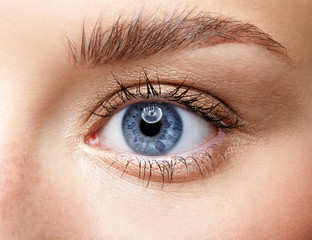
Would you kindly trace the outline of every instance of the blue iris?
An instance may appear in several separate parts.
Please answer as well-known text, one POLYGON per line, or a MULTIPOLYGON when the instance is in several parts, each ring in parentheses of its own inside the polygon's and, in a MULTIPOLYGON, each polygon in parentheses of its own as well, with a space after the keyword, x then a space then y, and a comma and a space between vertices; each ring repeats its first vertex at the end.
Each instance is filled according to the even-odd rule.
POLYGON ((180 116, 173 105, 162 102, 149 101, 149 102, 136 103, 130 106, 125 113, 122 122, 122 128, 123 134, 127 143, 132 150, 142 155, 149 155, 151 156, 162 155, 166 153, 170 150, 178 143, 183 131, 183 125, 180 116))

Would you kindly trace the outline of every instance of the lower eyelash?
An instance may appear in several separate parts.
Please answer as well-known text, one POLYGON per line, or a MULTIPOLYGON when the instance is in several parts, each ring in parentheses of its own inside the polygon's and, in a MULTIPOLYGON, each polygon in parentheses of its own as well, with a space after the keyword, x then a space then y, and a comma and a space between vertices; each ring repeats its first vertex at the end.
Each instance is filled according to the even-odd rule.
POLYGON ((229 162, 229 158, 226 156, 218 145, 214 144, 214 145, 209 146, 209 149, 190 154, 184 157, 180 156, 174 156, 169 159, 171 160, 165 159, 164 160, 158 159, 147 159, 140 157, 126 156, 126 153, 120 153, 116 160, 111 163, 110 167, 119 162, 119 161, 126 162, 125 166, 123 168, 121 176, 122 178, 128 170, 129 166, 133 163, 133 164, 137 170, 137 174, 129 174, 131 175, 135 175, 144 183, 145 181, 145 187, 148 188, 153 177, 154 177, 153 182, 161 182, 161 190, 166 183, 174 183, 185 182, 188 174, 194 175, 194 172, 196 172, 203 177, 209 174, 214 173, 219 166, 221 162, 229 162), (176 171, 180 171, 177 174, 176 171))

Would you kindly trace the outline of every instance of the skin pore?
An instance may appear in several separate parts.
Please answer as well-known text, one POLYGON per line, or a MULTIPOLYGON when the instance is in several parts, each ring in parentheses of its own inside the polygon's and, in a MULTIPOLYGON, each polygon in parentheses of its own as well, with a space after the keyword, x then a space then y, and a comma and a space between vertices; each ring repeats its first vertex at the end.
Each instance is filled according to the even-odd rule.
MULTIPOLYGON (((312 238, 312 185, 311 130, 308 124, 312 119, 311 95, 312 87, 312 31, 311 26, 312 1, 267 1, 245 0, 232 2, 227 0, 195 1, 182 0, 166 1, 107 1, 93 0, 89 1, 14 1, 1 1, 0 44, 0 239, 218 239, 299 239, 308 240, 312 238), (229 161, 224 161, 215 154, 218 168, 201 176, 196 170, 187 174, 182 170, 178 178, 191 180, 167 183, 162 188, 160 182, 152 178, 146 189, 146 181, 138 180, 136 165, 132 166, 120 177, 127 161, 121 158, 116 165, 109 166, 116 158, 115 152, 88 144, 85 139, 93 133, 101 130, 109 120, 90 114, 99 103, 99 99, 104 99, 121 90, 117 80, 128 87, 136 86, 145 72, 157 89, 158 77, 165 87, 176 86, 185 80, 184 86, 208 93, 206 104, 214 97, 225 103, 227 113, 237 113, 243 126, 227 132, 219 131, 218 144, 229 161), (84 23, 87 42, 100 15, 102 31, 110 29, 121 15, 120 23, 135 20, 141 11, 143 19, 163 19, 183 10, 192 17, 201 12, 206 16, 236 19, 240 22, 253 24, 287 49, 281 54, 250 38, 245 41, 214 38, 214 43, 183 46, 173 51, 161 51, 149 56, 139 56, 109 63, 105 62, 96 66, 73 60, 73 52, 69 52, 68 38, 80 51, 82 30, 84 23)), ((105 109, 101 108, 96 113, 103 114, 105 109)))

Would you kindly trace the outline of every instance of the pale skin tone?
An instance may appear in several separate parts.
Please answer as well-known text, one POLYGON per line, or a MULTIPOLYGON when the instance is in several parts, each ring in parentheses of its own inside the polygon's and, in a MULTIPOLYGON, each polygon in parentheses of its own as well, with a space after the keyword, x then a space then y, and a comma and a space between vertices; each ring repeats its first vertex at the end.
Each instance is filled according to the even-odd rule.
POLYGON ((0 239, 198 239, 241 239, 308 240, 312 238, 312 131, 310 125, 312 121, 312 13, 312 1, 267 1, 245 0, 234 1, 207 0, 190 1, 186 0, 158 1, 107 1, 93 0, 89 1, 1 1, 0 17, 0 239), (159 182, 152 182, 148 188, 126 171, 122 179, 120 169, 108 166, 115 156, 103 149, 88 145, 84 140, 90 132, 91 124, 82 121, 83 116, 93 107, 98 95, 105 96, 120 90, 113 78, 111 72, 135 85, 138 74, 144 67, 150 72, 156 72, 170 85, 187 76, 196 81, 197 87, 213 93, 231 105, 246 123, 247 131, 237 129, 222 136, 228 145, 229 163, 221 163, 214 173, 201 177, 195 174, 191 181, 167 184, 161 189, 159 182), (103 28, 109 28, 120 15, 127 19, 143 10, 144 15, 166 16, 177 9, 194 9, 210 12, 253 24, 287 48, 287 55, 274 52, 255 43, 243 44, 234 42, 162 53, 143 58, 94 67, 75 65, 68 59, 66 36, 77 42, 81 35, 83 20, 89 33, 101 14, 103 28))

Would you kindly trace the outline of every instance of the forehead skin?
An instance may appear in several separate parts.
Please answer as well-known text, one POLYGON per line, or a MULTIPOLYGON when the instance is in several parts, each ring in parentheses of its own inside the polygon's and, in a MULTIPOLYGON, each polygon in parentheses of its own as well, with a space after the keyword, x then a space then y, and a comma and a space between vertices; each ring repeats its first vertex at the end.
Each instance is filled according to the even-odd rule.
MULTIPOLYGON (((312 89, 312 1, 306 0, 270 0, 265 1, 253 0, 197 0, 146 1, 141 0, 40 1, 10 1, 0 0, 0 172, 0 239, 191 239, 299 239, 308 240, 312 238, 312 198, 311 155, 312 131, 308 124, 312 121, 311 93, 312 89), (216 186, 203 187, 195 185, 191 193, 155 192, 134 186, 126 182, 120 182, 109 175, 101 176, 91 167, 72 162, 74 158, 65 146, 70 146, 65 137, 63 148, 55 145, 63 122, 53 123, 59 118, 71 121, 71 115, 63 118, 52 112, 63 105, 56 106, 57 99, 71 86, 79 83, 59 77, 59 66, 67 64, 68 59, 64 41, 64 34, 79 38, 83 21, 93 23, 102 15, 104 26, 109 26, 121 15, 127 17, 139 12, 169 14, 178 9, 194 9, 201 10, 231 17, 254 24, 286 47, 292 66, 290 73, 293 78, 302 110, 298 120, 289 131, 293 135, 277 134, 261 145, 252 147, 241 155, 243 159, 253 159, 239 164, 222 179, 211 180, 216 186)), ((71 110, 64 107, 64 112, 71 110)))

